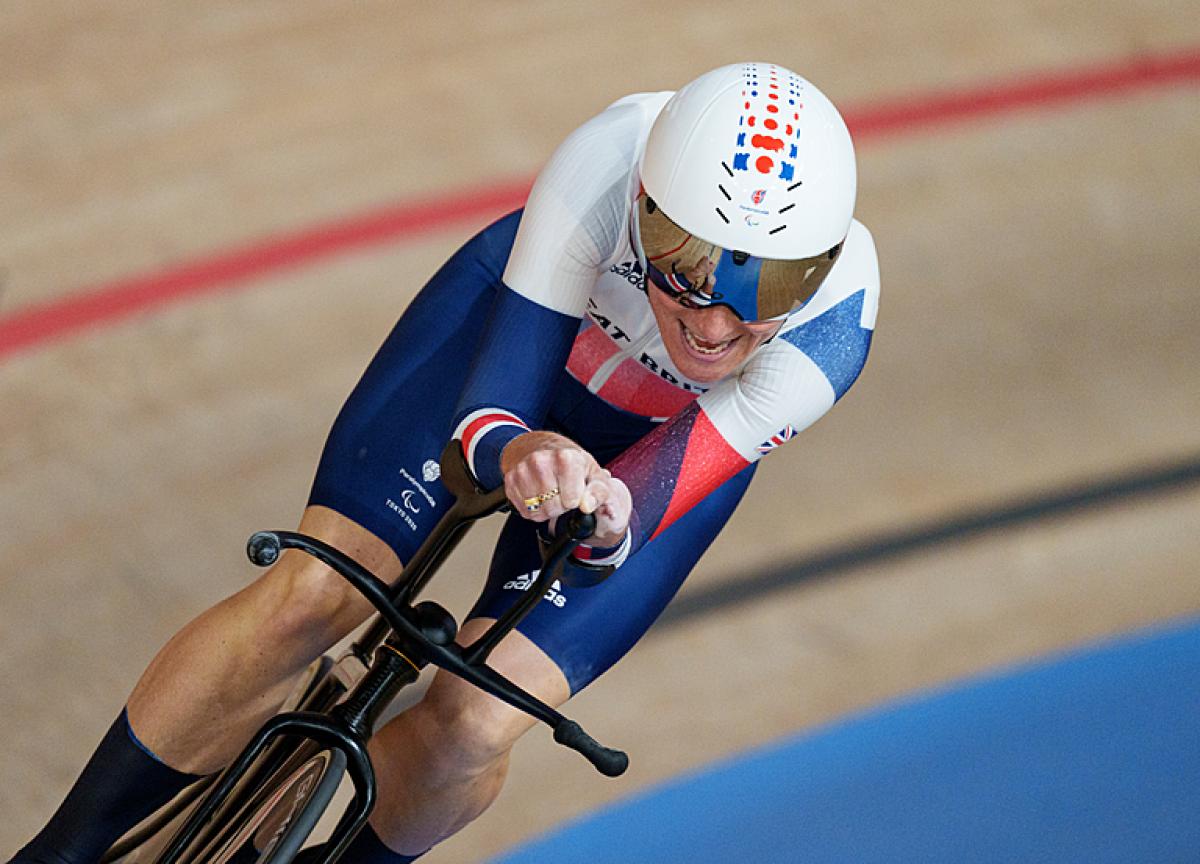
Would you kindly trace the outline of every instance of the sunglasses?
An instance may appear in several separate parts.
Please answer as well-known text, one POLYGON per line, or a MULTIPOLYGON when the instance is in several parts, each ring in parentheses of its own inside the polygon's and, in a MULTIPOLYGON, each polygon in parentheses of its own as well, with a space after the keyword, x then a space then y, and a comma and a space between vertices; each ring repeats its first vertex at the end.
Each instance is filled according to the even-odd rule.
POLYGON ((826 252, 808 258, 788 260, 758 258, 741 251, 727 250, 696 237, 672 221, 649 196, 642 194, 638 201, 638 230, 650 282, 688 308, 701 309, 716 305, 725 305, 744 322, 781 319, 800 308, 814 295, 828 274, 841 251, 840 243, 826 252))

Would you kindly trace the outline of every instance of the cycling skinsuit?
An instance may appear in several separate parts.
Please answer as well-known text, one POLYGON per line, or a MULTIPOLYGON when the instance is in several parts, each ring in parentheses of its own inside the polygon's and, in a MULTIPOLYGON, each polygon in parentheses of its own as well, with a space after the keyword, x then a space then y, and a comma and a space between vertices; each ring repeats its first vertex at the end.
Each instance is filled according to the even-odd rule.
MULTIPOLYGON (((625 542, 611 549, 580 551, 580 557, 621 566, 597 587, 555 586, 519 628, 559 664, 575 693, 618 660, 654 621, 737 506, 761 457, 825 414, 859 376, 871 342, 880 285, 873 241, 863 225, 853 222, 841 255, 817 293, 727 379, 709 384, 688 380, 670 361, 647 301, 645 283, 630 237, 630 214, 639 190, 637 165, 653 120, 671 93, 627 96, 578 129, 559 147, 533 187, 525 209, 493 223, 461 248, 423 288, 396 325, 341 411, 324 450, 309 502, 341 512, 390 544, 402 561, 407 561, 449 504, 436 461, 448 437, 460 437, 475 475, 488 487, 500 484, 499 454, 506 443, 529 429, 550 429, 574 439, 630 487, 634 513, 625 542)), ((502 531, 482 596, 471 614, 496 617, 531 583, 540 561, 535 524, 513 514, 502 531)))

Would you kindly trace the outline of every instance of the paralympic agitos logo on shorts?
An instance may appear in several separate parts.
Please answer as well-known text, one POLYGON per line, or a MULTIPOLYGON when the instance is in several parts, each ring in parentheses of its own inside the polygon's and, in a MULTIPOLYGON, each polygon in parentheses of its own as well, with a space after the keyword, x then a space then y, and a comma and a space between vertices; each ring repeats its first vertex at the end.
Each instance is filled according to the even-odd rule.
MULTIPOLYGON (((407 481, 412 488, 401 490, 398 502, 390 497, 386 498, 385 505, 400 517, 411 530, 416 531, 418 527, 412 516, 420 513, 424 510, 423 499, 431 509, 436 509, 437 503, 426 487, 404 468, 399 468, 399 475, 407 481)), ((422 477, 428 482, 432 482, 440 476, 440 468, 435 460, 427 460, 422 467, 422 477)))

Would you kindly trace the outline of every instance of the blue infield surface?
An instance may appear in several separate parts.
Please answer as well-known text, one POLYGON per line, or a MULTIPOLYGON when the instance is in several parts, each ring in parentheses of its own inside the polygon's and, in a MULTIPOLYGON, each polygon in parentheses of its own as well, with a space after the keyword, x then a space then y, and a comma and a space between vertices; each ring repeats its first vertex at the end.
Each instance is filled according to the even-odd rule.
POLYGON ((672 782, 573 823, 494 860, 492 864, 671 864, 721 862, 797 864, 801 862, 961 864, 965 862, 1054 862, 1060 864, 1200 862, 1200 616, 892 705, 745 755, 672 782))

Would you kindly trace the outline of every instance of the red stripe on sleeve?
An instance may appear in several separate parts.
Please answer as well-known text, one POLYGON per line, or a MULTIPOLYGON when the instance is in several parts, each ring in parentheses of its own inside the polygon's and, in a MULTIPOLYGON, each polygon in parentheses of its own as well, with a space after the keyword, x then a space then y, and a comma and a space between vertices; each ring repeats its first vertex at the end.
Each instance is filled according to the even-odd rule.
POLYGON ((525 428, 525 424, 520 421, 515 415, 497 412, 483 415, 477 418, 468 425, 462 434, 462 445, 464 453, 469 452, 470 444, 479 431, 488 425, 495 423, 502 423, 520 426, 525 428))

